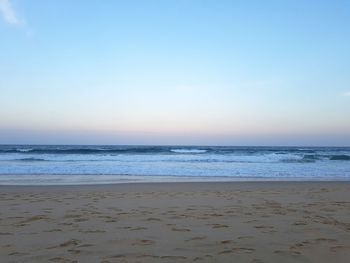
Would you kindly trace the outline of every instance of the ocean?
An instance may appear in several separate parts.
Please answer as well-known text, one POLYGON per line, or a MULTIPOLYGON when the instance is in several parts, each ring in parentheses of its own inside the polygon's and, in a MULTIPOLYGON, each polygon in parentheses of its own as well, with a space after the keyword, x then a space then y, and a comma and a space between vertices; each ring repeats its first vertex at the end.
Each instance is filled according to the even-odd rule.
POLYGON ((92 184, 128 183, 137 182, 163 182, 248 181, 307 181, 350 180, 350 147, 253 147, 185 146, 73 146, 65 145, 0 145, 0 185, 59 185, 92 184))

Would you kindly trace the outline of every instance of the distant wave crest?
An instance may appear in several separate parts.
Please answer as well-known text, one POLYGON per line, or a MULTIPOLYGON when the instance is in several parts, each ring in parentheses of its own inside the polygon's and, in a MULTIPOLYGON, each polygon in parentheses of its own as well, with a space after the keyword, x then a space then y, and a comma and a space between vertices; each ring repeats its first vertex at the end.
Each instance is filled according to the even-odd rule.
POLYGON ((29 152, 33 150, 33 148, 18 148, 20 149, 16 149, 16 151, 21 152, 29 152))
POLYGON ((203 149, 172 149, 169 151, 176 153, 204 153, 208 151, 204 149, 203 149))

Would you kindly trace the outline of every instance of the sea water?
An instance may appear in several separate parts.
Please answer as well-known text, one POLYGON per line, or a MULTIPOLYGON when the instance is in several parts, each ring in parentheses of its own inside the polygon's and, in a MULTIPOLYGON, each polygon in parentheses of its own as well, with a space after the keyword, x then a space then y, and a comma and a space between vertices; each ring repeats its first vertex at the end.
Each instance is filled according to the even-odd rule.
POLYGON ((90 146, 18 145, 0 145, 0 185, 51 185, 74 184, 102 184, 132 182, 157 182, 222 181, 280 180, 350 180, 350 147, 236 147, 174 146, 90 146))

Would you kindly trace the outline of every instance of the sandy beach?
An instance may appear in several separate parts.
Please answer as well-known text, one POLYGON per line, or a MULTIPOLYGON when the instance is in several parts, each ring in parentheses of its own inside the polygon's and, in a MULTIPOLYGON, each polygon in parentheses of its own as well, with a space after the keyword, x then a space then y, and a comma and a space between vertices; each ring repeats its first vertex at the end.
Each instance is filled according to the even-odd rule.
POLYGON ((234 183, 166 183, 77 186, 0 186, 0 262, 175 262, 350 262, 350 182, 236 182, 234 183))

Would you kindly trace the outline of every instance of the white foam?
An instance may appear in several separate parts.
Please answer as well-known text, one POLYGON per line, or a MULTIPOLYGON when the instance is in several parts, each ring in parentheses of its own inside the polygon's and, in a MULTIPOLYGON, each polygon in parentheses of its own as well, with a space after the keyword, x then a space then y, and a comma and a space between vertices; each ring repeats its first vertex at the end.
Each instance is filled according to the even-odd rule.
POLYGON ((177 153, 204 153, 208 151, 204 149, 172 149, 169 151, 177 153))
POLYGON ((16 151, 23 152, 28 152, 34 150, 31 148, 20 148, 15 150, 18 150, 16 151))

